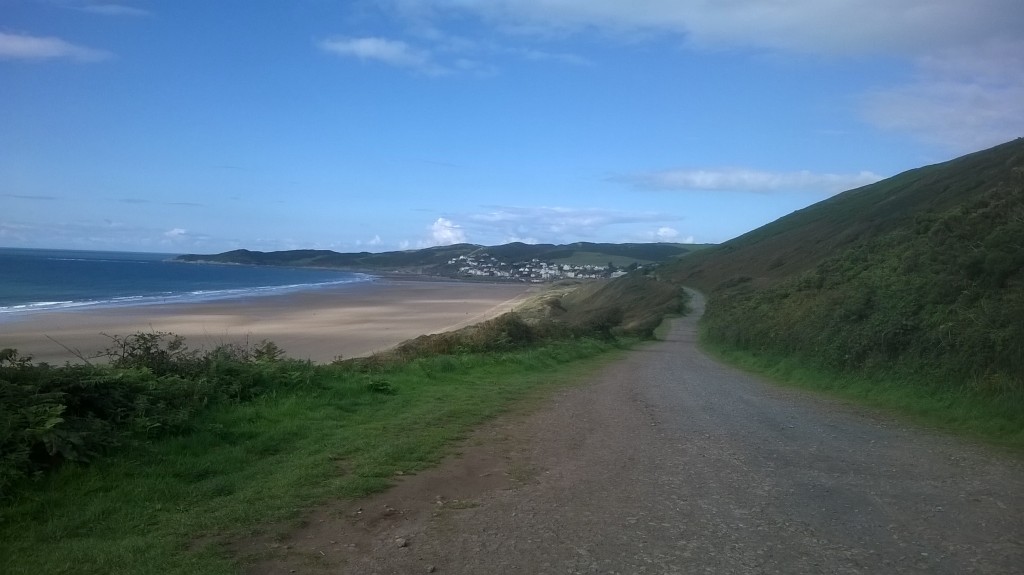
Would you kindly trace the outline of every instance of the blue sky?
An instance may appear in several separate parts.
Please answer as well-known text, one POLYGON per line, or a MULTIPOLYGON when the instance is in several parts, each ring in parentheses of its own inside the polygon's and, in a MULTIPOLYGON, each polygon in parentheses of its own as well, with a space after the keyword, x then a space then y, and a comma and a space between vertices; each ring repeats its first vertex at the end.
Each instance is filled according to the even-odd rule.
POLYGON ((1019 0, 594 0, 172 1, 0 0, 0 246, 176 252, 217 252, 241 247, 266 250, 301 248, 382 251, 469 241, 474 243, 608 241, 722 242, 836 193, 918 166, 942 161, 1024 135, 1024 7, 1019 0))

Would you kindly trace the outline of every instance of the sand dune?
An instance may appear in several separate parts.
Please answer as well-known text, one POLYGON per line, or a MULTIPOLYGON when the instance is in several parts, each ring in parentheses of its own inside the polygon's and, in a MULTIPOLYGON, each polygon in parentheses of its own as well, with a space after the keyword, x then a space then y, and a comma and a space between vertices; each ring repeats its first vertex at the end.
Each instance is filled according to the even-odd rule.
POLYGON ((167 331, 185 336, 190 346, 208 348, 225 343, 259 342, 264 339, 274 341, 292 357, 326 363, 340 355, 347 358, 372 354, 419 335, 446 331, 481 321, 509 310, 531 290, 525 284, 493 284, 447 281, 385 280, 328 290, 249 298, 240 300, 34 313, 0 318, 0 348, 15 348, 39 361, 58 364, 75 359, 75 351, 88 356, 109 347, 110 339, 105 334, 125 335, 141 331, 167 331))

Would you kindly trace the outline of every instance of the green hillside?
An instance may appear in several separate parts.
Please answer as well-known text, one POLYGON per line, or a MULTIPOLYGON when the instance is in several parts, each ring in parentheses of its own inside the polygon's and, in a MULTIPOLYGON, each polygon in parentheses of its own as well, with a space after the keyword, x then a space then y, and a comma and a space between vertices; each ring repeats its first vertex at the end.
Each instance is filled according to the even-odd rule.
POLYGON ((784 217, 725 243, 694 253, 672 272, 676 279, 709 291, 723 281, 738 276, 752 277, 759 284, 793 276, 844 250, 885 234, 914 226, 917 219, 925 214, 938 215, 966 205, 997 187, 1015 185, 1019 192, 1024 139, 1018 139, 996 147, 936 165, 915 169, 871 185, 848 191, 784 217))
POLYGON ((326 250, 297 250, 264 252, 241 249, 212 255, 191 254, 179 256, 178 260, 187 262, 222 263, 257 265, 336 267, 345 269, 379 271, 396 271, 448 275, 455 270, 447 264, 452 258, 490 256, 509 264, 537 259, 546 262, 589 264, 614 262, 618 266, 664 262, 688 253, 694 248, 688 245, 663 243, 619 244, 581 242, 567 245, 541 244, 528 244, 516 242, 497 246, 482 246, 474 244, 459 244, 421 249, 378 253, 363 252, 355 253, 342 253, 326 250))
POLYGON ((847 192, 794 213, 726 243, 693 254, 661 269, 664 277, 705 290, 711 296, 703 325, 705 341, 713 345, 823 369, 828 373, 850 373, 1002 399, 1018 418, 1024 417, 1024 155, 1024 140, 1018 140, 940 164, 913 170, 875 184, 847 192))

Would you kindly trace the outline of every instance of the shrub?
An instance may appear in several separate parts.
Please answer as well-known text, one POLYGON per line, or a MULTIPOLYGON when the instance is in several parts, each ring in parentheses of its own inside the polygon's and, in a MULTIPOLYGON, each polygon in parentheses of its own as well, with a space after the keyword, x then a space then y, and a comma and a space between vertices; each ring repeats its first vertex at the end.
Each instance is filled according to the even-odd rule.
POLYGON ((56 367, 45 364, 33 364, 30 357, 22 356, 12 349, 0 350, 0 497, 18 481, 57 467, 66 462, 88 463, 100 454, 127 443, 188 430, 198 413, 214 403, 247 401, 278 388, 301 385, 310 382, 312 366, 308 363, 284 359, 284 351, 271 342, 264 341, 254 346, 220 346, 206 353, 189 349, 182 337, 164 332, 149 332, 110 337, 114 344, 104 353, 111 360, 105 365, 80 364, 56 367))

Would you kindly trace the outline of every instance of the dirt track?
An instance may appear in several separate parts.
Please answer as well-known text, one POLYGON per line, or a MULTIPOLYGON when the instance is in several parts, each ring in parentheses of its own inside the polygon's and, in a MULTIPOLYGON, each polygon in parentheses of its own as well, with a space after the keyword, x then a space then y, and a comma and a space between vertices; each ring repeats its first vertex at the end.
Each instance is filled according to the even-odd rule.
POLYGON ((781 389, 712 361, 695 347, 695 323, 704 303, 698 298, 694 315, 677 321, 668 340, 642 348, 602 371, 591 383, 564 392, 533 414, 504 419, 478 432, 461 452, 436 469, 403 480, 395 489, 365 501, 316 510, 305 525, 282 540, 245 542, 238 550, 242 555, 263 556, 250 573, 651 573, 1021 573, 1024 565, 1024 461, 980 446, 896 422, 888 416, 797 391, 781 389))

